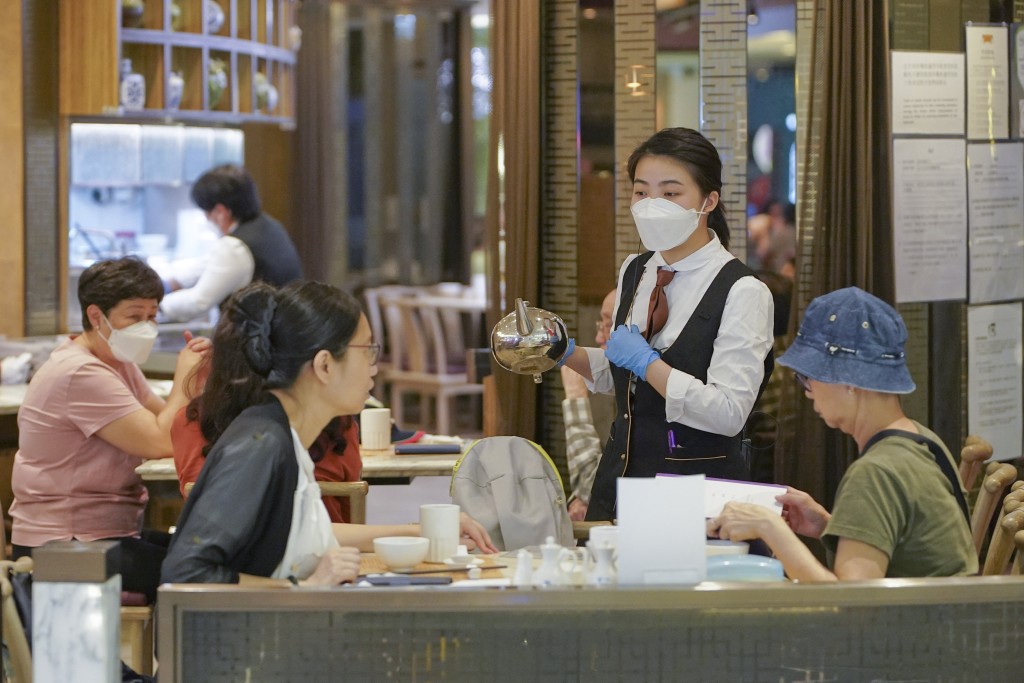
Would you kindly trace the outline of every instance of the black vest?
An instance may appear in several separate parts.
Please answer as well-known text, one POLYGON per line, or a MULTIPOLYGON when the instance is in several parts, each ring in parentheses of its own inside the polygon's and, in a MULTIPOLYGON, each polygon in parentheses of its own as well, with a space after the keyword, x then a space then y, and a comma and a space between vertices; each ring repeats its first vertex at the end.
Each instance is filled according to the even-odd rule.
POLYGON ((252 254, 255 266, 252 282, 264 281, 278 288, 302 277, 301 264, 295 247, 286 231, 280 223, 265 213, 261 213, 257 218, 240 224, 231 235, 243 242, 252 254))
MULTIPOLYGON (((612 364, 610 368, 615 385, 617 415, 596 474, 586 520, 609 520, 615 517, 616 487, 618 477, 652 477, 659 473, 680 474, 704 474, 714 477, 741 480, 749 479, 749 466, 741 455, 741 433, 729 436, 702 431, 679 423, 668 423, 665 418, 665 399, 647 382, 635 378, 635 391, 630 393, 629 384, 633 373, 612 364)), ((660 357, 671 366, 705 383, 728 294, 733 286, 741 277, 754 276, 752 271, 739 260, 732 259, 721 268, 676 340, 660 357)), ((623 283, 639 282, 638 273, 654 254, 650 251, 634 260, 623 275, 623 283)), ((623 324, 636 290, 623 286, 614 327, 623 324)), ((774 354, 770 350, 764 361, 764 375, 759 392, 763 391, 774 367, 774 354)))

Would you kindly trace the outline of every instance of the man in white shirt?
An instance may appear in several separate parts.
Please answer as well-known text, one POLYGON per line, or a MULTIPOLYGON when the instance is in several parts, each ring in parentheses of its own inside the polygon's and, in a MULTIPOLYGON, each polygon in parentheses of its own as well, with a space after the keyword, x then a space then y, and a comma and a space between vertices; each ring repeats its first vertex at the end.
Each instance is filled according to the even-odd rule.
POLYGON ((254 281, 264 281, 279 287, 302 277, 301 265, 294 244, 280 223, 261 210, 256 188, 249 174, 241 166, 226 164, 210 169, 196 181, 191 191, 191 198, 223 235, 214 245, 205 266, 191 286, 186 287, 172 279, 168 284, 171 291, 165 296, 160 306, 161 318, 166 321, 185 321, 198 317, 221 303, 237 290, 254 281))

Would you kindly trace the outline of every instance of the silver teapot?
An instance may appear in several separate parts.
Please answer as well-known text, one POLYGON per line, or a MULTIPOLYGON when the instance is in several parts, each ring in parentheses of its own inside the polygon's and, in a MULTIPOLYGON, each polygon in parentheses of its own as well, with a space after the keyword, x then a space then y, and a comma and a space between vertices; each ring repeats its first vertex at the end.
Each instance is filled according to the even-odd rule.
POLYGON ((491 348, 493 357, 501 367, 518 374, 532 375, 535 383, 541 383, 541 373, 553 368, 567 351, 569 338, 565 324, 559 316, 540 308, 530 307, 528 303, 517 297, 514 311, 503 318, 494 326, 491 335, 491 348))

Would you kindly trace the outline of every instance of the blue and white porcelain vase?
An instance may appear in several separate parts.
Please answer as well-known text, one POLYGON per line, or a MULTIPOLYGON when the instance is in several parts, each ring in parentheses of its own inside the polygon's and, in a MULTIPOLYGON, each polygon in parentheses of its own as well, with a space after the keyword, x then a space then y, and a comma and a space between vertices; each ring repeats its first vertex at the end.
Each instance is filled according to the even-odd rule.
POLYGON ((122 59, 121 64, 120 103, 125 111, 138 111, 145 108, 145 79, 141 74, 132 72, 132 64, 130 59, 122 59))
POLYGON ((172 72, 168 77, 166 99, 166 108, 169 110, 177 110, 181 103, 184 87, 184 80, 179 72, 172 72))
POLYGON ((225 23, 226 17, 224 10, 216 0, 205 0, 204 4, 205 14, 205 23, 207 34, 215 34, 219 32, 225 23))

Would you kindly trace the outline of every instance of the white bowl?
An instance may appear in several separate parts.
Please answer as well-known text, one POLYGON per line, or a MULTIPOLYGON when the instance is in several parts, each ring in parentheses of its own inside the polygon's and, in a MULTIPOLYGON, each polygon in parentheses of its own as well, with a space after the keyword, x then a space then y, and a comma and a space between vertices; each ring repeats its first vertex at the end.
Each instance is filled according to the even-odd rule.
POLYGON ((424 561, 427 556, 430 542, 428 538, 418 537, 400 536, 402 537, 382 537, 374 539, 373 544, 376 555, 392 570, 407 570, 424 561))
POLYGON ((749 543, 743 542, 724 540, 707 540, 706 545, 706 556, 725 555, 745 555, 749 553, 749 543))

